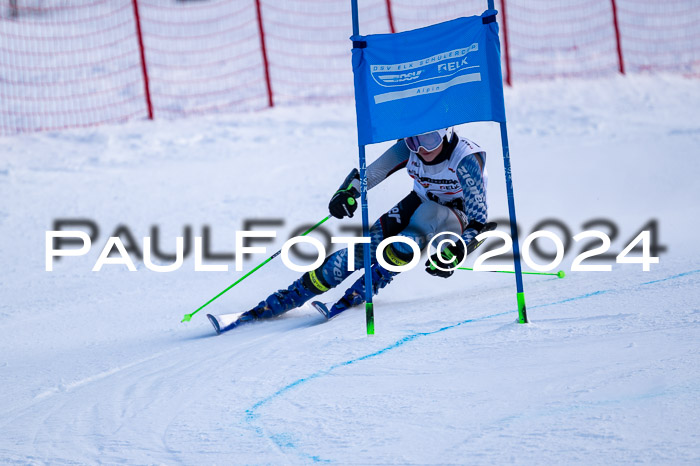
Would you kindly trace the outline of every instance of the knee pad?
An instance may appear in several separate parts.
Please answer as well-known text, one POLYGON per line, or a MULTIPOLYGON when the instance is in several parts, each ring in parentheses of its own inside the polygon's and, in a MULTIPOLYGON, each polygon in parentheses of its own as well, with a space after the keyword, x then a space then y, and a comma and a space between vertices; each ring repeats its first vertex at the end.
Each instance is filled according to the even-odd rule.
POLYGON ((302 277, 302 283, 305 288, 310 291, 316 295, 319 295, 331 289, 331 285, 324 279, 322 271, 322 267, 319 268, 310 272, 306 272, 302 277))
POLYGON ((408 264, 413 258, 413 250, 407 245, 403 243, 391 243, 383 250, 383 257, 387 263, 397 266, 403 266, 408 264))

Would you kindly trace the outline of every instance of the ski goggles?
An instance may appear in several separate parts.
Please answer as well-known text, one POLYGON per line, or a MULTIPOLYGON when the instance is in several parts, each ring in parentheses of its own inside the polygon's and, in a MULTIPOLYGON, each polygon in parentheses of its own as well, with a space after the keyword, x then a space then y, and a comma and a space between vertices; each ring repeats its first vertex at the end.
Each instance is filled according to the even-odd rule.
POLYGON ((442 129, 415 136, 408 137, 404 139, 405 142, 410 151, 414 152, 418 152, 421 147, 429 152, 438 148, 442 142, 443 138, 446 134, 446 129, 442 129))

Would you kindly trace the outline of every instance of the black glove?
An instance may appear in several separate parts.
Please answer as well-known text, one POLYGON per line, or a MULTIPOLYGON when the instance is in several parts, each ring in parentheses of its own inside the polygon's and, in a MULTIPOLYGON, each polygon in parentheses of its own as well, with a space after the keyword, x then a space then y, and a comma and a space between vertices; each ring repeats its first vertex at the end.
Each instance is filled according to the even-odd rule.
POLYGON ((462 241, 456 241, 456 244, 444 247, 440 253, 440 257, 438 257, 438 253, 433 254, 425 264, 426 268, 426 272, 432 275, 444 278, 450 277, 459 263, 461 263, 465 256, 465 249, 462 241), (444 269, 450 269, 448 270, 441 270, 431 264, 431 259, 433 264, 436 264, 444 269))
POLYGON ((357 169, 353 169, 343 183, 338 191, 334 194, 329 203, 329 211, 332 216, 341 219, 346 216, 352 217, 357 207, 357 203, 356 198, 360 196, 359 187, 360 187, 359 172, 357 169))

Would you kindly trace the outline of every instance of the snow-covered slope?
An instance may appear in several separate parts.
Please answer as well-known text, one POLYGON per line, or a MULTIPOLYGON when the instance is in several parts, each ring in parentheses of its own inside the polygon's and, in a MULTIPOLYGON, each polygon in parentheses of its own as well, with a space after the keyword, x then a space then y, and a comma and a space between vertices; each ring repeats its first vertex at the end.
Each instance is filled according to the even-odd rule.
MULTIPOLYGON (((325 461, 362 464, 407 463, 696 463, 700 460, 700 372, 698 353, 700 330, 700 273, 697 213, 700 130, 698 81, 667 77, 637 77, 598 81, 554 81, 506 90, 516 204, 523 239, 541 220, 556 219, 575 235, 593 220, 606 219, 590 228, 618 230, 610 250, 617 255, 648 221, 657 220, 660 263, 643 273, 640 265, 615 264, 612 272, 569 272, 571 263, 582 247, 573 241, 562 265, 566 279, 527 276, 524 284, 531 324, 518 325, 513 275, 462 272, 445 281, 428 276, 419 268, 401 275, 375 299, 376 336, 365 336, 364 311, 358 308, 326 323, 308 305, 271 322, 256 323, 217 337, 201 311, 187 324, 179 320, 241 276, 229 259, 229 272, 195 272, 192 254, 177 273, 155 273, 136 260, 136 273, 116 264, 90 271, 109 235, 123 225, 138 243, 157 225, 161 250, 171 253, 187 225, 199 237, 208 225, 212 252, 233 253, 235 233, 250 219, 279 219, 278 240, 267 245, 269 256, 297 229, 324 217, 328 198, 356 162, 353 102, 331 106, 282 108, 252 114, 152 122, 0 139, 0 383, 0 461, 4 463, 226 463, 271 464, 325 461), (57 260, 52 273, 44 271, 45 235, 56 219, 92 219, 101 229, 89 256, 57 260)), ((224 313, 245 310, 298 276, 276 259, 209 306, 207 312, 224 313)), ((484 123, 457 128, 488 150, 490 217, 508 216, 498 127, 484 123)), ((401 172, 370 193, 371 217, 381 214, 410 190, 411 180, 401 172)), ((327 222, 329 234, 348 235, 341 227, 359 224, 355 220, 327 222)), ((247 271, 268 256, 259 254, 244 263, 247 271)), ((386 145, 368 148, 370 158, 376 157, 386 145)), ((547 227, 564 239, 561 227, 547 227)))

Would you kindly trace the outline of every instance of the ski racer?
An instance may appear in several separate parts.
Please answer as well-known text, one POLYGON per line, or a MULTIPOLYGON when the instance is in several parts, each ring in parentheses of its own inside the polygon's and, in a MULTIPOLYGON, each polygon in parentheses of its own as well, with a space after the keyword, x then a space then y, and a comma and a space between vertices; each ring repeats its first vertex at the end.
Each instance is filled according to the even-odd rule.
MULTIPOLYGON (((368 189, 371 189, 394 173, 404 168, 414 180, 413 190, 374 223, 370 229, 371 266, 373 294, 387 285, 398 272, 389 271, 378 263, 376 257, 377 245, 385 238, 400 235, 411 239, 423 250, 434 235, 443 232, 452 232, 460 235, 464 242, 457 241, 435 254, 425 263, 428 274, 446 278, 452 275, 454 268, 466 255, 465 243, 470 251, 478 245, 474 239, 484 229, 487 219, 485 153, 477 144, 465 138, 461 138, 449 127, 399 140, 367 168, 368 189), (430 260, 438 264, 450 264, 452 269, 443 270, 430 266, 430 260)), ((276 317, 339 285, 352 273, 348 266, 348 247, 330 254, 317 269, 305 273, 287 288, 275 292, 224 328, 213 316, 209 317, 217 332, 228 330, 248 321, 276 317)), ((332 197, 329 204, 330 214, 339 219, 353 216, 358 204, 357 199, 360 195, 360 181, 358 169, 353 169, 332 197)), ((363 303, 365 295, 364 273, 329 310, 326 305, 314 306, 329 319, 349 308, 363 303)), ((409 244, 394 241, 384 249, 383 255, 387 263, 399 266, 409 263, 414 255, 409 244)), ((355 271, 363 268, 362 244, 356 244, 354 253, 355 271)))

